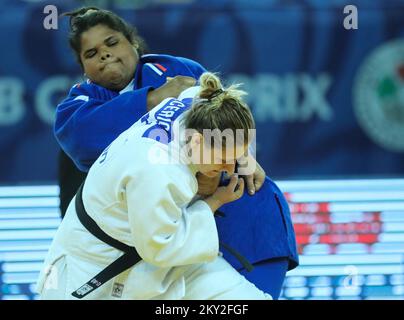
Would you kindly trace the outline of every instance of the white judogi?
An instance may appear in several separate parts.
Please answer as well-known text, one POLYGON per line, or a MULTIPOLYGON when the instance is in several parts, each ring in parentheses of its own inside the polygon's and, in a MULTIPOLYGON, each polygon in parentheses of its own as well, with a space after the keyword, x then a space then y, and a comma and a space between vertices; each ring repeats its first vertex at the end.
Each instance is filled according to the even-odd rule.
MULTIPOLYGON (((160 121, 164 121, 161 115, 172 116, 186 107, 179 100, 167 99, 150 112, 147 121, 141 119, 116 139, 98 159, 90 169, 83 190, 83 202, 87 212, 96 222, 102 230, 112 237, 130 246, 134 246, 143 260, 90 293, 85 299, 271 299, 269 295, 263 293, 231 267, 219 254, 218 236, 213 213, 206 202, 194 198, 198 189, 194 166, 181 163, 154 164, 150 155, 168 155, 169 148, 174 142, 163 144, 142 135, 160 121), (116 287, 120 289, 117 295, 116 287)), ((71 294, 123 254, 123 253, 98 239, 84 228, 78 219, 73 198, 53 241, 37 284, 37 290, 42 299, 75 299, 71 294)), ((182 114, 174 123, 174 127, 180 125, 182 114)), ((196 89, 187 91, 194 94, 196 89)))

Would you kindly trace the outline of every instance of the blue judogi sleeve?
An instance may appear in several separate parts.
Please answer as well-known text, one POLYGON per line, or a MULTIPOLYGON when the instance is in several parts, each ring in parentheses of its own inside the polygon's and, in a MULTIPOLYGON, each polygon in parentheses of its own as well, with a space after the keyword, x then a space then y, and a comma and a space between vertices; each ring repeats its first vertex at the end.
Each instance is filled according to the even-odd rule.
POLYGON ((196 79, 198 79, 202 73, 206 72, 207 70, 198 63, 192 60, 186 58, 180 57, 178 57, 178 60, 185 66, 189 69, 190 74, 194 75, 196 79))
POLYGON ((67 98, 57 106, 54 130, 57 140, 64 151, 71 157, 78 168, 83 171, 88 171, 89 168, 107 146, 121 133, 127 129, 143 115, 146 111, 147 94, 151 87, 147 87, 119 94, 92 84, 85 83, 74 86, 71 90, 67 98))
MULTIPOLYGON (((291 219, 288 205, 282 193, 275 183, 267 177, 261 189, 252 196, 246 193, 238 200, 224 205, 218 210, 226 216, 216 218, 217 226, 221 241, 238 251, 242 255, 252 264, 274 258, 284 257, 289 259, 289 270, 295 268, 299 263, 294 229, 291 219)), ((225 248, 221 248, 224 257, 234 268, 238 269, 242 268, 240 261, 236 259, 234 255, 230 254, 225 248)))

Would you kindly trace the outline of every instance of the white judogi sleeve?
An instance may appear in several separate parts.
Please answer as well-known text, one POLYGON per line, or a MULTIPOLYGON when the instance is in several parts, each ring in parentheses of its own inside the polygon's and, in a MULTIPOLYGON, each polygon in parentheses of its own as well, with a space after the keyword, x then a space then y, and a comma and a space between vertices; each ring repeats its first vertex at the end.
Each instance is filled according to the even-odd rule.
POLYGON ((144 261, 159 267, 171 267, 212 261, 217 257, 219 248, 218 235, 213 213, 207 203, 201 200, 197 201, 190 206, 186 207, 194 193, 190 192, 189 178, 184 175, 184 168, 177 165, 155 165, 150 171, 137 173, 128 183, 126 187, 126 193, 130 228, 133 235, 136 249, 144 261))

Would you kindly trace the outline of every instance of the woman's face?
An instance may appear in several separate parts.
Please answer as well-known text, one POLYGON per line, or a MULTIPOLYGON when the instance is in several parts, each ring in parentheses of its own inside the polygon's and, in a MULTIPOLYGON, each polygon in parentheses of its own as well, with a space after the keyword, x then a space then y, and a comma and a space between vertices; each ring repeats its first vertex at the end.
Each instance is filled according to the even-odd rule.
POLYGON ((233 145, 228 147, 211 147, 210 144, 205 144, 201 135, 195 139, 194 137, 191 143, 192 153, 191 161, 195 164, 199 172, 210 178, 218 176, 221 172, 226 171, 229 175, 234 173, 236 161, 246 154, 248 148, 248 144, 237 146, 233 145))
POLYGON ((136 66, 139 59, 137 52, 137 44, 131 44, 122 33, 114 30, 104 25, 99 24, 82 33, 81 38, 81 48, 80 57, 87 77, 97 84, 111 90, 119 91, 126 87, 133 78, 136 66))

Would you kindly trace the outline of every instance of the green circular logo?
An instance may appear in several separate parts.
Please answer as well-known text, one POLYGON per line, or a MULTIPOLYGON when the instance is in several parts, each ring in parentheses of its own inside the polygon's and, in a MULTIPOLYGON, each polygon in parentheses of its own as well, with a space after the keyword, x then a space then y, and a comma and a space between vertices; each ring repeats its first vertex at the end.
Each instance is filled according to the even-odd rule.
POLYGON ((404 152, 404 40, 400 39, 384 44, 373 51, 365 60, 361 66, 354 81, 353 96, 353 105, 359 124, 366 134, 378 145, 388 150, 398 152, 404 152))

